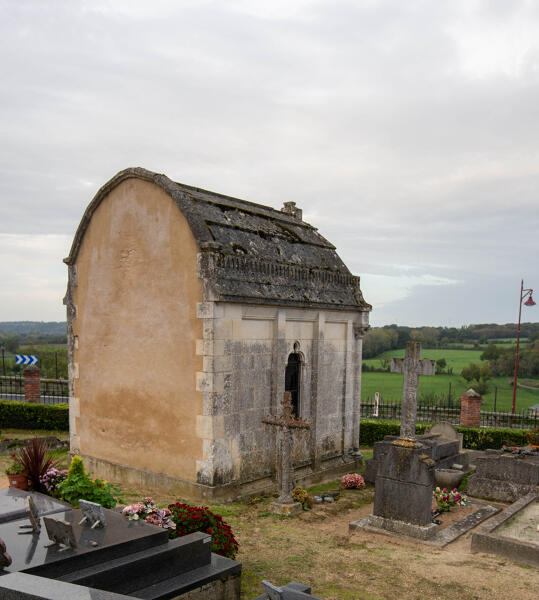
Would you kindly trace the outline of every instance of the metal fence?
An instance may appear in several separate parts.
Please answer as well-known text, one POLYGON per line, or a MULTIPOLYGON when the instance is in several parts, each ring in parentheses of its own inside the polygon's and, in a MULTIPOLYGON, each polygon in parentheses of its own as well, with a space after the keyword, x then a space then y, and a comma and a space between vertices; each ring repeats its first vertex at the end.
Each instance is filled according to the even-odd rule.
MULTIPOLYGON (((41 379, 41 387, 40 402, 44 404, 53 404, 68 403, 69 399, 68 384, 68 380, 60 379, 41 379)), ((0 399, 20 401, 25 401, 24 386, 24 378, 20 375, 13 375, 9 376, 0 376, 0 399)))
POLYGON ((48 404, 53 404, 68 403, 69 399, 68 380, 60 379, 41 379, 41 403, 48 404))
MULTIPOLYGON (((480 411, 480 427, 534 428, 539 427, 539 412, 525 409, 520 412, 513 413, 486 411, 480 411)), ((429 423, 445 421, 455 425, 460 423, 460 401, 452 401, 440 402, 435 405, 418 404, 416 421, 429 423)), ((378 406, 378 417, 374 417, 375 409, 375 403, 368 398, 366 402, 361 402, 361 418, 374 418, 394 420, 401 420, 401 402, 386 402, 381 399, 378 406)))
POLYGON ((24 383, 21 375, 12 375, 10 376, 0 376, 0 398, 16 400, 24 400, 24 383))

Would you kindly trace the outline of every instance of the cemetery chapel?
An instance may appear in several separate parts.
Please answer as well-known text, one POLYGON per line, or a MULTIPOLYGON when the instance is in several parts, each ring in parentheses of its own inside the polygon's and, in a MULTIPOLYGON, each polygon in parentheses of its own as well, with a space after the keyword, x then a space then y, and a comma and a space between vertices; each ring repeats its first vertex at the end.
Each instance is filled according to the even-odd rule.
POLYGON ((367 329, 370 306, 362 297, 359 277, 352 275, 330 243, 302 218, 302 211, 289 201, 280 210, 177 183, 164 176, 139 168, 129 168, 117 174, 99 190, 83 215, 66 262, 68 266, 67 308, 69 355, 71 452, 82 456, 89 470, 106 479, 173 492, 194 499, 223 499, 275 489, 280 441, 276 428, 263 424, 264 417, 279 415, 284 391, 290 392, 294 414, 310 424, 309 430, 295 437, 292 453, 295 481, 311 482, 358 469, 362 338, 367 329))

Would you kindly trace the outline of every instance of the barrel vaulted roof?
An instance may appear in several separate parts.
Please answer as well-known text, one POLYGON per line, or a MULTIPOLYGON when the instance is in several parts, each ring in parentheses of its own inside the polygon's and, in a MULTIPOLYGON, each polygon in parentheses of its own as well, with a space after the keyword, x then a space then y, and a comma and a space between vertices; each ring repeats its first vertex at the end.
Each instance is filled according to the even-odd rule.
POLYGON ((93 214, 107 194, 124 180, 134 178, 151 182, 163 189, 171 197, 186 219, 200 248, 199 274, 207 283, 206 290, 213 300, 299 306, 320 306, 367 311, 372 308, 364 301, 359 285, 359 277, 353 276, 338 255, 334 246, 318 233, 316 228, 302 220, 301 211, 290 201, 280 210, 171 181, 168 177, 140 168, 129 168, 120 172, 101 188, 87 208, 75 235, 69 256, 63 261, 70 265, 75 264, 80 246, 93 214))

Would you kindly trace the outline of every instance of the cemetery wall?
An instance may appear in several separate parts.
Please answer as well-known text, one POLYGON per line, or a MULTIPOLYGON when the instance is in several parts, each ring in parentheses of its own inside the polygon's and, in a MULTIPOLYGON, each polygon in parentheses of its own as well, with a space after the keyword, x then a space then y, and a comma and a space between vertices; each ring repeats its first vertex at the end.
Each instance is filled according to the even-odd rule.
POLYGON ((73 353, 70 368, 73 387, 70 409, 71 451, 93 458, 93 466, 100 474, 108 474, 99 463, 102 459, 114 465, 126 465, 190 480, 196 477, 195 461, 202 456, 202 439, 196 435, 197 415, 201 413, 201 398, 195 387, 194 372, 202 369, 202 357, 195 353, 196 340, 202 337, 202 323, 196 316, 196 303, 202 299, 201 287, 195 271, 197 245, 185 218, 165 192, 148 182, 128 179, 111 190, 93 214, 81 244, 69 289, 74 310, 73 329, 73 353), (156 263, 160 266, 159 277, 152 271, 156 263))

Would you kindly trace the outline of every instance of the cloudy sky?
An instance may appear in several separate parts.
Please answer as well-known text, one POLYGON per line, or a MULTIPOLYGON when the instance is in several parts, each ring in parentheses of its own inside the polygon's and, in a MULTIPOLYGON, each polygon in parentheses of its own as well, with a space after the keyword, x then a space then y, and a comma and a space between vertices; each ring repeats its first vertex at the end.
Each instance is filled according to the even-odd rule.
MULTIPOLYGON (((88 0, 1 0, 0 5, 0 320, 63 320, 66 267, 62 264, 83 211, 99 187, 118 171, 129 166, 143 166, 181 182, 280 208, 283 201, 295 200, 308 220, 336 245, 342 258, 361 279, 365 298, 374 305, 372 324, 441 325, 517 321, 520 280, 539 290, 539 7, 537 0, 267 0, 88 0)), ((526 309, 524 320, 539 321, 538 309, 526 309)))

